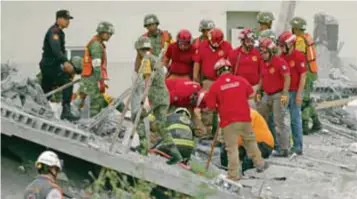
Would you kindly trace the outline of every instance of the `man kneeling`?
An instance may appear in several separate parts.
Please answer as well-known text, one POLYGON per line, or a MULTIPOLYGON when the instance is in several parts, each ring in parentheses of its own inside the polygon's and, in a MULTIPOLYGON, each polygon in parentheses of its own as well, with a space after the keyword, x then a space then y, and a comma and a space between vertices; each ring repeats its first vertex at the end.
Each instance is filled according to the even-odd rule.
MULTIPOLYGON (((177 108, 172 114, 168 115, 167 120, 167 129, 169 133, 171 133, 174 142, 177 147, 183 158, 184 162, 188 162, 191 156, 194 146, 193 135, 193 124, 191 120, 190 121, 191 116, 190 112, 185 108, 177 108)), ((170 149, 165 146, 161 144, 161 140, 159 138, 151 149, 156 149, 169 155, 172 156, 170 149)), ((156 131, 155 126, 151 125, 151 131, 156 131)), ((155 118, 151 117, 151 121, 155 118)))
MULTIPOLYGON (((270 131, 267 124, 264 119, 256 110, 252 109, 250 109, 250 113, 252 121, 252 125, 254 133, 255 133, 258 146, 261 152, 261 154, 264 159, 268 158, 271 154, 274 147, 274 139, 271 132, 270 131)), ((241 136, 239 136, 237 142, 238 140, 239 150, 239 154, 242 165, 242 172, 246 171, 246 170, 254 168, 254 166, 253 162, 248 156, 244 147, 243 146, 243 141, 241 136)), ((228 165, 227 152, 224 145, 223 145, 221 149, 221 165, 225 167, 228 165)))

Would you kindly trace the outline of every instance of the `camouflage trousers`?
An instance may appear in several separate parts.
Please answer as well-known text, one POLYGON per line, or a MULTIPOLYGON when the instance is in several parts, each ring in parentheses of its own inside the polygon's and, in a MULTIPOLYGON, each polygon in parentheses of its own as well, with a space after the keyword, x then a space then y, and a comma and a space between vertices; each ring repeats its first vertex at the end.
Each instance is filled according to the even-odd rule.
POLYGON ((313 90, 314 79, 313 78, 309 71, 307 75, 304 91, 304 94, 302 106, 302 111, 303 131, 306 132, 310 129, 309 128, 308 123, 311 118, 314 124, 319 123, 318 115, 314 106, 311 99, 311 93, 313 90))
POLYGON ((95 67, 91 76, 86 77, 82 77, 82 82, 81 80, 80 85, 79 92, 86 95, 86 96, 90 98, 90 117, 92 117, 98 114, 103 108, 107 107, 108 104, 99 89, 98 82, 100 79, 100 68, 95 67))
MULTIPOLYGON (((162 142, 161 140, 160 146, 166 146, 170 147, 170 146, 174 145, 173 139, 171 133, 167 130, 166 125, 168 111, 169 107, 165 105, 160 105, 162 106, 158 106, 153 109, 153 115, 154 115, 156 119, 152 123, 152 125, 153 133, 157 133, 161 138, 162 142)), ((145 125, 144 120, 141 120, 138 125, 137 128, 137 132, 139 136, 140 140, 139 153, 145 155, 149 154, 148 153, 148 142, 146 134, 146 129, 145 125)))

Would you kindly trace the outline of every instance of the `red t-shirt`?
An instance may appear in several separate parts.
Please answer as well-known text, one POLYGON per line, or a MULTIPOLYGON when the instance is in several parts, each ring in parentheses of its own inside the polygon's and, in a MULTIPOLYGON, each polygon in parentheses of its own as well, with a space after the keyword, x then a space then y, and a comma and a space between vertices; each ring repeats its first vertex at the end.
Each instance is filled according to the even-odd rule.
POLYGON ((245 78, 238 76, 236 76, 231 73, 227 73, 222 75, 218 77, 216 81, 212 84, 205 100, 206 104, 209 109, 217 109, 220 117, 220 125, 222 128, 234 122, 251 122, 250 112, 250 108, 248 102, 249 97, 253 92, 253 88, 245 78))
POLYGON ((230 43, 226 41, 223 41, 220 46, 216 49, 214 50, 210 45, 207 39, 206 41, 202 41, 199 47, 194 56, 194 62, 196 62, 200 64, 201 68, 201 74, 205 77, 209 79, 214 80, 217 78, 214 68, 214 66, 219 59, 223 58, 227 58, 232 48, 230 43))
POLYGON ((231 62, 233 69, 233 74, 239 75, 247 79, 249 83, 253 86, 259 83, 260 75, 260 54, 258 50, 254 48, 249 52, 248 53, 244 52, 243 53, 242 47, 239 47, 232 51, 231 52, 228 57, 230 62, 231 62))
POLYGON ((179 107, 183 107, 187 108, 192 107, 190 103, 190 97, 193 93, 197 92, 202 89, 201 88, 200 84, 196 82, 183 78, 179 78, 175 79, 166 79, 166 85, 169 91, 170 95, 170 104, 179 107))
POLYGON ((290 67, 290 72, 291 80, 290 87, 289 91, 297 91, 299 86, 301 74, 305 73, 306 71, 306 66, 305 64, 306 60, 304 54, 295 49, 290 55, 281 54, 281 57, 287 62, 289 67, 290 67))
POLYGON ((285 74, 289 74, 290 72, 288 65, 283 59, 275 55, 274 55, 270 61, 266 62, 263 60, 261 60, 262 78, 262 86, 264 91, 268 94, 274 94, 283 90, 284 84, 284 79, 283 75, 285 74))
POLYGON ((170 44, 166 52, 165 56, 171 60, 171 63, 169 67, 169 72, 172 74, 186 75, 190 75, 192 74, 193 66, 193 56, 195 51, 193 47, 192 46, 188 49, 184 51, 180 49, 179 48, 177 43, 172 43, 174 44, 170 44))

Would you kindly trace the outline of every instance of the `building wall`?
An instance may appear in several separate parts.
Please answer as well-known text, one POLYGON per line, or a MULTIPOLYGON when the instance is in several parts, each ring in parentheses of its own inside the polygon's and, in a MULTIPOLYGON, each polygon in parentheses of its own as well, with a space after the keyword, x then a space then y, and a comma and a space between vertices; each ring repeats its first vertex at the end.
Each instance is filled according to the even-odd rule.
MULTIPOLYGON (((129 62, 133 61, 135 53, 133 44, 137 37, 145 31, 142 25, 143 21, 143 16, 148 13, 156 13, 159 17, 161 21, 161 28, 170 30, 175 35, 180 28, 188 28, 196 35, 198 35, 198 23, 203 18, 210 18, 214 20, 217 26, 226 32, 226 11, 251 11, 270 10, 278 17, 280 6, 280 1, 265 1, 259 2, 255 1, 207 2, 169 2, 165 1, 155 2, 64 2, 39 2, 2 2, 1 7, 2 16, 1 18, 2 38, 1 43, 2 51, 1 55, 3 60, 16 60, 17 63, 28 62, 37 62, 40 60, 42 43, 45 32, 54 21, 55 15, 55 11, 59 9, 69 9, 74 17, 69 29, 65 30, 67 45, 74 46, 79 46, 84 45, 95 32, 97 23, 104 19, 111 22, 115 25, 116 33, 108 44, 108 58, 110 62, 129 62)), ((300 15, 306 18, 308 22, 308 29, 311 33, 313 26, 313 15, 317 12, 324 12, 333 15, 339 20, 340 26, 340 40, 346 42, 344 48, 341 52, 341 56, 355 56, 356 54, 354 50, 357 45, 357 39, 355 39, 354 25, 357 20, 357 14, 355 10, 357 6, 357 2, 333 2, 329 1, 323 2, 311 2, 303 1, 297 3, 296 11, 296 15, 300 15)))

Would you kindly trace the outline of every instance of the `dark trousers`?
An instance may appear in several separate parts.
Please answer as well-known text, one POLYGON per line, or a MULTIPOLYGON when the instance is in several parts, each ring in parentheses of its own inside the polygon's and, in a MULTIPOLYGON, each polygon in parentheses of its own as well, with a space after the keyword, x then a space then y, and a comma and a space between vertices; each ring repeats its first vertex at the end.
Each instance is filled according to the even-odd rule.
MULTIPOLYGON (((42 76, 42 79, 41 86, 45 94, 51 91, 57 87, 61 86, 67 83, 71 82, 71 76, 67 73, 63 72, 60 66, 60 64, 49 64, 42 60, 40 63, 40 67, 42 76)), ((65 104, 69 105, 71 101, 73 90, 73 86, 70 86, 62 91, 62 105, 66 105, 65 104)), ((50 96, 46 98, 49 100, 52 97, 50 96)))
MULTIPOLYGON (((255 167, 254 166, 252 159, 250 159, 247 155, 246 150, 243 148, 245 147, 239 147, 239 157, 241 161, 242 159, 242 172, 255 167)), ((260 142, 259 144, 258 142, 258 147, 261 152, 261 154, 264 159, 268 158, 271 154, 273 149, 268 145, 266 143, 260 142)), ((227 152, 224 145, 221 146, 221 151, 220 155, 221 165, 225 167, 226 168, 228 164, 227 152)))

